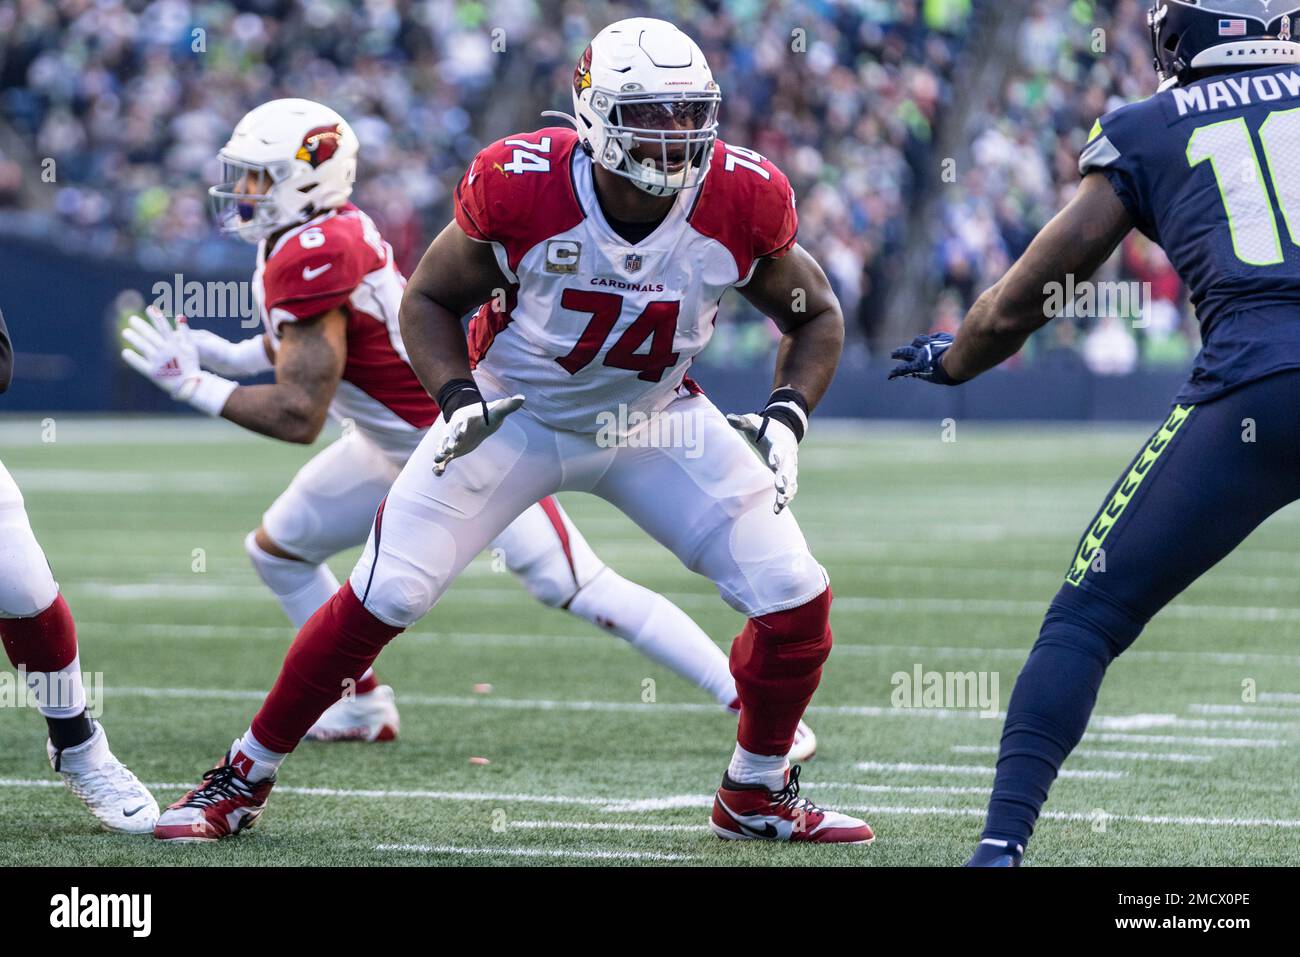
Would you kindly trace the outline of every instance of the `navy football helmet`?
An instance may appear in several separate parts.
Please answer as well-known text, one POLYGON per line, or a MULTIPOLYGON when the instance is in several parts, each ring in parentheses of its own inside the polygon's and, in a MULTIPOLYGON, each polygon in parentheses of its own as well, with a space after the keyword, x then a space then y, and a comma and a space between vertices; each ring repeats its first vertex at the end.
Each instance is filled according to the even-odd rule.
POLYGON ((1163 88, 1193 79, 1204 71, 1246 69, 1267 65, 1300 63, 1300 40, 1293 39, 1293 31, 1300 36, 1300 3, 1293 0, 1157 0, 1148 12, 1156 68, 1163 88))

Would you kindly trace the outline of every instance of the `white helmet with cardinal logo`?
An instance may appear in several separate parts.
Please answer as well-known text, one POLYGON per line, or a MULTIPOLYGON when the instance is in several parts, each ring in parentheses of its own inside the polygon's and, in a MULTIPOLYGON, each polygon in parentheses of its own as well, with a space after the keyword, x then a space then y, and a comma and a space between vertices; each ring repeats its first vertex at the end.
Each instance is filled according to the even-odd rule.
POLYGON ((253 242, 347 202, 355 180, 359 141, 346 121, 333 109, 310 100, 290 98, 266 102, 245 115, 218 156, 222 168, 221 183, 208 189, 220 230, 253 242))
POLYGON ((627 179, 646 192, 660 196, 699 186, 707 173, 717 135, 717 116, 721 95, 699 45, 670 22, 650 18, 630 18, 611 24, 597 34, 580 59, 573 77, 574 122, 585 151, 602 167, 627 179))

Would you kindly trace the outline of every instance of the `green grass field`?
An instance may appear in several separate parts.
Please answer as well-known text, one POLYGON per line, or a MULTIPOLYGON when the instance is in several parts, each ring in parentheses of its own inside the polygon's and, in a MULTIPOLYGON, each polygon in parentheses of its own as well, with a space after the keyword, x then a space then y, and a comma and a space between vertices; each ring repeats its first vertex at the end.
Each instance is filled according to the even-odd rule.
MULTIPOLYGON (((1001 723, 967 711, 891 708, 891 675, 912 670, 997 673, 1002 708, 1083 528, 1148 431, 1140 428, 960 426, 956 443, 941 442, 939 423, 877 428, 821 423, 805 445, 795 512, 833 583, 836 645, 808 718, 820 737, 820 754, 804 770, 805 792, 827 805, 863 813, 879 834, 873 847, 835 848, 723 843, 705 830, 707 807, 732 747, 734 723, 691 686, 658 669, 617 640, 561 612, 541 608, 481 557, 426 620, 391 644, 378 663, 380 677, 396 688, 404 720, 402 739, 389 745, 304 745, 286 764, 268 810, 255 830, 218 846, 169 846, 101 833, 49 770, 41 720, 32 709, 0 715, 0 864, 291 864, 374 865, 542 864, 949 865, 964 861, 981 825, 1001 723), (655 702, 641 700, 647 677, 655 680, 655 702)), ((84 669, 104 674, 107 729, 115 750, 167 803, 196 780, 245 727, 276 672, 293 632, 248 565, 241 539, 311 451, 250 437, 221 422, 59 418, 53 444, 33 416, 0 423, 0 456, 24 489, 32 521, 79 623, 84 669)), ((1109 673, 1090 733, 1056 785, 1026 862, 1035 865, 1300 864, 1300 734, 1300 512, 1288 509, 1170 607, 1109 673), (1242 702, 1245 681, 1257 684, 1258 701, 1242 702)), ((605 503, 585 496, 563 496, 565 506, 609 565, 678 601, 725 649, 743 622, 711 590, 605 503)), ((334 562, 343 579, 356 555, 334 562)))

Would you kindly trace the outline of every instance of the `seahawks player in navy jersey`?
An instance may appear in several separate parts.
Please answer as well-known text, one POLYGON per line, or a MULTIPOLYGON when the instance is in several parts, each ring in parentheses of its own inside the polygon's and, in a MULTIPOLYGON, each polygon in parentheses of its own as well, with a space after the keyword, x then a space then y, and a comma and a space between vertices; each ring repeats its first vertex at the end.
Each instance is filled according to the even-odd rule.
POLYGON ((893 354, 902 363, 891 373, 951 386, 967 381, 1007 359, 1043 324, 1046 284, 1089 277, 1134 227, 1162 246, 1190 291, 1201 326, 1203 347, 1167 418, 1119 478, 1076 551, 1010 699, 986 825, 971 866, 1017 866, 1059 768, 1084 733, 1107 665, 1132 644, 1152 616, 1231 551, 1269 515, 1300 497, 1300 229, 1300 41, 1300 2, 1244 0, 1158 0, 1149 15, 1160 88, 1155 95, 1102 116, 1081 155, 1082 182, 1073 200, 1043 229, 1020 260, 975 303, 956 336, 924 335, 893 354))

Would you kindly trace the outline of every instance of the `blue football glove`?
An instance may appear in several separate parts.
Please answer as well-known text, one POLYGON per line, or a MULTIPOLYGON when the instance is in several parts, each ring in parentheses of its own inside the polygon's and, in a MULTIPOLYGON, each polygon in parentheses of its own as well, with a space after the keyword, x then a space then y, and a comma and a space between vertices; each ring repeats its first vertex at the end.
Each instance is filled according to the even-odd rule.
POLYGON ((910 345, 894 350, 891 355, 892 359, 899 360, 900 364, 893 369, 887 377, 891 380, 898 377, 915 377, 935 384, 946 385, 958 385, 967 380, 957 380, 948 375, 941 362, 942 357, 954 342, 954 337, 946 332, 916 336, 910 345))

